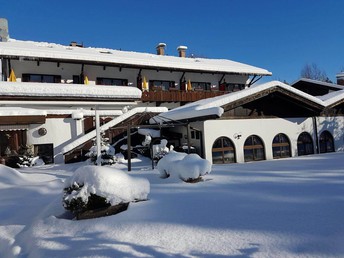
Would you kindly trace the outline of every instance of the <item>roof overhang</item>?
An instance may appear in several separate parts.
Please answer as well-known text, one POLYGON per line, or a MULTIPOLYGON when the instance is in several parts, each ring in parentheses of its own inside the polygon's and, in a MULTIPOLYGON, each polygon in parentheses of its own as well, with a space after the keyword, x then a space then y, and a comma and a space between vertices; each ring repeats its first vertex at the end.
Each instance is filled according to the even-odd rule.
POLYGON ((67 63, 86 64, 105 66, 112 66, 126 68, 163 70, 168 71, 226 74, 255 75, 266 76, 273 75, 268 70, 253 66, 229 60, 219 59, 193 58, 184 58, 173 56, 164 56, 147 53, 141 53, 117 50, 96 48, 85 48, 66 46, 50 43, 11 40, 7 42, 0 43, 0 57, 10 59, 36 61, 41 61, 67 63))

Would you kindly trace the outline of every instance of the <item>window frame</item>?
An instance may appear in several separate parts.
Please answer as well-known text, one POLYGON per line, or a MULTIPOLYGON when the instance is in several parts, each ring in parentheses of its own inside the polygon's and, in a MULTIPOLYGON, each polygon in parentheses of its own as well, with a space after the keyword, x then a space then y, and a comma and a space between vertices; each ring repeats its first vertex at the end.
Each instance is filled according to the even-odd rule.
POLYGON ((27 73, 23 73, 21 78, 22 82, 27 82, 44 83, 61 83, 61 75, 47 74, 43 74, 27 73), (45 77, 52 77, 53 81, 52 79, 53 82, 49 81, 45 81, 44 78, 45 77), (34 76, 40 77, 40 80, 32 80, 32 78, 30 78, 34 76))
POLYGON ((245 162, 256 161, 266 160, 266 156, 264 143, 262 139, 259 136, 255 135, 251 135, 247 137, 244 143, 243 150, 244 148, 244 160, 245 162), (248 154, 250 154, 250 158, 252 155, 252 159, 248 159, 248 154), (248 146, 247 142, 251 142, 250 146, 249 144, 248 146), (262 155, 259 155, 260 153, 259 154, 260 150, 262 155))
POLYGON ((153 90, 169 91, 171 89, 175 89, 175 81, 163 80, 149 80, 149 89, 155 91, 153 90), (165 85, 166 84, 168 85, 165 85), (166 88, 167 87, 169 88, 166 88))
POLYGON ((324 130, 320 135, 319 138, 319 151, 320 153, 324 153, 335 152, 334 140, 333 136, 328 130, 324 130), (328 144, 329 142, 330 144, 330 145, 328 144))
POLYGON ((214 142, 212 146, 212 160, 213 164, 225 164, 236 163, 236 152, 234 143, 230 138, 223 136, 219 137, 214 141, 214 142), (222 157, 222 162, 217 162, 221 160, 219 159, 214 159, 214 153, 218 153, 219 154, 218 157, 222 157), (229 145, 227 146, 225 146, 224 141, 224 140, 228 140, 229 145), (219 147, 214 147, 217 142, 221 141, 219 147), (229 153, 232 158, 227 158, 226 160, 226 154, 228 155, 229 153))
POLYGON ((300 133, 297 140, 297 144, 298 156, 311 155, 315 153, 314 150, 314 144, 313 140, 311 136, 308 132, 304 132, 300 133), (306 139, 307 137, 307 140, 311 140, 309 141, 302 141, 306 139), (313 151, 308 151, 310 149, 313 151), (303 152, 300 152, 301 149, 303 152), (300 138, 303 137, 303 139, 300 138), (302 146, 302 149, 301 148, 302 146))
POLYGON ((97 77, 96 80, 96 85, 113 86, 128 86, 128 79, 118 78, 102 77, 97 77), (106 83, 102 82, 105 80, 109 80, 110 82, 111 83, 106 83), (120 81, 120 83, 115 82, 117 81, 120 81))
POLYGON ((278 133, 273 139, 272 143, 272 147, 273 159, 286 158, 291 157, 291 146, 289 137, 285 134, 281 133, 278 133), (280 149, 277 151, 281 154, 279 155, 275 155, 276 151, 275 150, 276 148, 280 149), (281 136, 283 136, 286 141, 282 141, 281 136), (275 139, 277 139, 278 137, 278 141, 276 143, 275 139), (286 149, 287 146, 287 151, 286 149))
POLYGON ((211 83, 209 82, 205 82, 191 81, 191 86, 192 90, 197 90, 210 91, 211 89, 211 83))

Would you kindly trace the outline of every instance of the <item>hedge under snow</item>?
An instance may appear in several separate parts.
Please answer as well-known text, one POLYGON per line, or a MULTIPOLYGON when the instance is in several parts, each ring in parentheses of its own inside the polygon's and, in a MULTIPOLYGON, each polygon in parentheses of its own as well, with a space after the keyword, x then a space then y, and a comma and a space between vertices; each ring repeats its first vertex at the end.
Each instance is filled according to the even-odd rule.
POLYGON ((75 191, 66 197, 70 200, 80 198, 86 203, 91 194, 94 194, 105 198, 108 203, 115 205, 122 203, 126 203, 139 200, 146 200, 150 191, 150 184, 148 180, 144 178, 131 177, 126 173, 120 170, 111 167, 91 166, 84 166, 76 170, 73 175, 65 181, 64 189, 65 188, 71 187, 76 184, 82 186, 80 191, 75 191))
POLYGON ((158 161, 157 168, 162 178, 166 178, 172 175, 177 176, 185 181, 192 179, 197 179, 211 172, 211 164, 208 160, 202 159, 199 155, 195 154, 188 154, 174 151, 170 151, 170 152, 158 161))

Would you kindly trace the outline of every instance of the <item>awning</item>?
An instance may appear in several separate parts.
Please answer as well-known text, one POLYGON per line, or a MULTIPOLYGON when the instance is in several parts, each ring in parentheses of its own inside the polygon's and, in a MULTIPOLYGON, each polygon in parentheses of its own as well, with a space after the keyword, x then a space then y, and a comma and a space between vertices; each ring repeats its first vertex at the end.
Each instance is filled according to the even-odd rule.
POLYGON ((29 125, 25 124, 21 124, 23 125, 0 125, 0 131, 14 131, 23 130, 27 130, 29 129, 29 125))

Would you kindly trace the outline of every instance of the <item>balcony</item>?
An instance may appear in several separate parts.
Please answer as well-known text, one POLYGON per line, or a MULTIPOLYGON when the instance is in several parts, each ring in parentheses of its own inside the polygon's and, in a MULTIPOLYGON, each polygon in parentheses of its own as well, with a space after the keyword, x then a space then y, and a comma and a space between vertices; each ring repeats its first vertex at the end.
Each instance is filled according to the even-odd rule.
POLYGON ((205 91, 201 90, 189 91, 173 90, 165 91, 161 90, 159 91, 151 91, 147 92, 147 91, 142 92, 142 96, 141 98, 143 102, 185 102, 183 103, 197 101, 203 99, 214 97, 226 94, 229 92, 219 91, 205 91))

